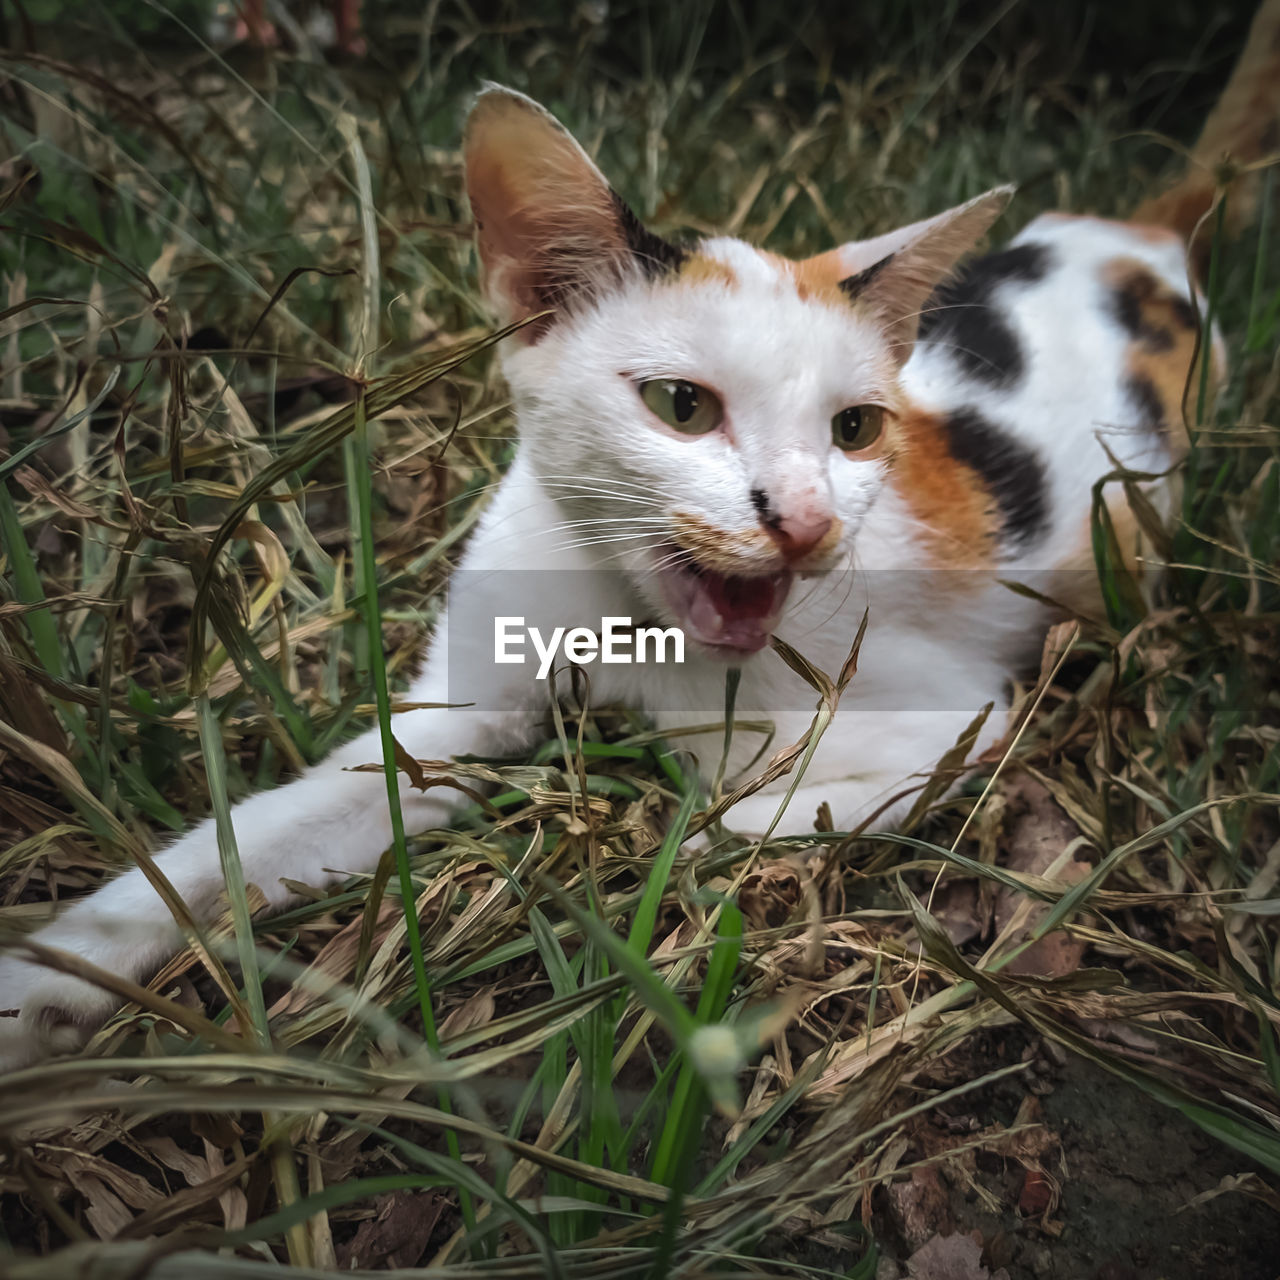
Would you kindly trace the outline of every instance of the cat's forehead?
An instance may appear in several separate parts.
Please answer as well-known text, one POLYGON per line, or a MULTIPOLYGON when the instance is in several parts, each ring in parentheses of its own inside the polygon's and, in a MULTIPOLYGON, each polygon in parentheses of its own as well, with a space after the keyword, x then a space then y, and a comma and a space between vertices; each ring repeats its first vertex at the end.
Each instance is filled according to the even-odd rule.
POLYGON ((739 416, 753 408, 775 416, 781 405, 795 406, 807 401, 824 423, 830 403, 872 401, 892 405, 897 399, 897 365, 882 325, 871 310, 841 289, 843 274, 834 251, 795 262, 731 237, 713 237, 684 246, 678 256, 651 273, 638 271, 571 308, 537 343, 509 345, 503 362, 508 377, 519 390, 559 385, 567 370, 622 373, 632 378, 680 377, 709 386, 731 401, 739 416))
POLYGON ((730 237, 715 237, 690 246, 678 270, 650 283, 647 295, 653 324, 645 337, 657 344, 676 334, 678 346, 697 356, 698 367, 743 387, 760 382, 776 386, 783 395, 794 396, 798 383, 809 382, 815 394, 845 395, 860 392, 890 400, 896 378, 881 326, 840 288, 840 266, 826 255, 794 261, 730 237))
POLYGON ((824 402, 871 400, 892 404, 896 396, 896 367, 882 329, 873 315, 840 289, 838 265, 826 266, 825 255, 795 262, 726 236, 690 244, 675 263, 649 277, 639 274, 568 313, 540 342, 508 349, 507 376, 522 387, 528 379, 544 388, 567 369, 611 369, 636 377, 680 376, 713 387, 742 413, 744 407, 798 403, 798 397, 824 402))
POLYGON ((725 269, 719 275, 728 282, 748 287, 770 287, 781 283, 782 275, 769 255, 740 240, 729 237, 715 237, 701 241, 691 255, 685 268, 695 280, 705 272, 704 264, 716 264, 725 269))
POLYGON ((729 237, 715 237, 701 242, 687 258, 680 274, 680 279, 691 282, 719 280, 752 292, 792 292, 802 301, 812 301, 851 310, 850 300, 840 287, 841 270, 835 258, 825 254, 802 260, 792 260, 729 237))

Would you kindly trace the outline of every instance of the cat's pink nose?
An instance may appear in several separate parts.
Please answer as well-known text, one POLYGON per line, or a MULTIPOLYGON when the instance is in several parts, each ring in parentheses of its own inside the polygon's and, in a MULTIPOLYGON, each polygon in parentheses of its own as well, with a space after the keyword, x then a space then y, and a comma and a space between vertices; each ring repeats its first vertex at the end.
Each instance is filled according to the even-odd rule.
POLYGON ((826 537, 834 522, 830 515, 819 513, 808 513, 782 517, 765 525, 787 561, 800 560, 814 550, 826 537))

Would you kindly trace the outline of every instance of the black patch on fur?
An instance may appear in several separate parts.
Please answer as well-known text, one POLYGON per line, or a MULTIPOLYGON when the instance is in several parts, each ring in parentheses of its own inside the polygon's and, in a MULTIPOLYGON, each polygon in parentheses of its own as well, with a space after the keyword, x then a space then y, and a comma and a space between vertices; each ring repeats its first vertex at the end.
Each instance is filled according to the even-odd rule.
POLYGON ((896 255, 891 253, 861 271, 839 281, 838 286, 851 301, 857 299, 866 288, 893 259, 896 255))
POLYGON ((1110 301, 1113 316, 1133 341, 1141 344, 1146 351, 1153 353, 1167 352, 1174 347, 1174 335, 1164 326, 1149 323, 1144 313, 1144 305, 1155 297, 1159 286, 1153 277, 1145 273, 1135 273, 1128 281, 1112 290, 1110 301))
POLYGON ((1168 425, 1165 418, 1165 406, 1153 382, 1148 378, 1139 374, 1132 374, 1125 379, 1125 390, 1127 398, 1137 413, 1140 427, 1154 434, 1165 434, 1168 425))
POLYGON ((1197 312, 1190 300, 1179 295, 1174 295, 1171 300, 1171 308, 1178 323, 1188 330, 1194 331, 1198 329, 1199 323, 1197 312))
POLYGON ((1112 291, 1111 306, 1112 314, 1130 337, 1136 339, 1141 337, 1143 326, 1141 300, 1136 290, 1130 284, 1112 291))
POLYGON ((609 189, 619 224, 629 249, 647 278, 653 279, 680 269, 688 258, 687 251, 650 231, 615 191, 609 189))
POLYGON ((1043 279, 1052 264, 1051 254, 1044 245, 1023 243, 982 257, 964 266, 956 277, 938 287, 922 309, 918 340, 948 347, 965 374, 994 387, 1009 387, 1021 378, 1025 362, 1019 341, 993 298, 999 287, 1009 282, 1034 283, 1043 279))
POLYGON ((949 452, 956 461, 970 467, 980 476, 999 507, 1002 519, 1001 535, 1006 542, 1025 546, 1033 542, 1046 530, 1048 522, 1047 478, 1043 464, 1032 450, 997 426, 971 406, 949 414, 944 422, 949 452))

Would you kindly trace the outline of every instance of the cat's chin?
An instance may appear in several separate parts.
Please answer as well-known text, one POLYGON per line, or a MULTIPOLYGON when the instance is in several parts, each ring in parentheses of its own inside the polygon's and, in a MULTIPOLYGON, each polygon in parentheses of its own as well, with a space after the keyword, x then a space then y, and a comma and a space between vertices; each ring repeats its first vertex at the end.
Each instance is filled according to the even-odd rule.
POLYGON ((713 655, 728 661, 744 659, 766 647, 781 617, 793 580, 793 573, 787 568, 762 573, 728 574, 703 567, 686 556, 676 558, 665 556, 656 575, 666 604, 688 638, 713 655))

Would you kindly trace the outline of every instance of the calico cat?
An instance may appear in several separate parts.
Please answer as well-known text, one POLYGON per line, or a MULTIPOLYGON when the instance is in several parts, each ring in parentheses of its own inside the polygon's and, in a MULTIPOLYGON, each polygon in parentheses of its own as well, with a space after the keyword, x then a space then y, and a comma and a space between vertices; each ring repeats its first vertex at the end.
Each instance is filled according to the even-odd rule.
MULTIPOLYGON (((667 729, 703 723, 721 703, 727 666, 741 668, 738 709, 772 715, 781 742, 799 739, 810 723, 814 696, 768 644, 775 634, 830 674, 840 670, 865 613, 868 621, 857 673, 786 814, 787 825, 804 829, 824 802, 837 828, 901 819, 917 784, 989 703, 994 705, 970 746, 976 755, 1002 736, 1009 674, 1039 649, 1048 614, 1000 580, 1088 568, 1092 486, 1117 463, 1152 475, 1170 470, 1186 448, 1181 402, 1198 343, 1186 241, 1215 196, 1204 169, 1225 152, 1255 160, 1280 114, 1276 78, 1267 72, 1280 32, 1280 0, 1266 0, 1244 55, 1180 185, 1124 222, 1067 215, 1039 216, 1006 247, 955 271, 1005 208, 1012 191, 1001 187, 932 218, 794 262, 726 237, 675 246, 644 228, 569 134, 528 97, 496 86, 480 94, 465 129, 465 169, 488 295, 503 320, 537 317, 507 340, 502 362, 520 424, 520 450, 467 548, 452 594, 473 618, 517 618, 545 633, 622 616, 682 628, 688 644, 683 664, 596 666, 591 700, 630 702, 667 729)), ((392 834, 382 774, 351 770, 382 758, 377 730, 352 740, 289 785, 246 799, 233 813, 244 873, 276 911, 294 899, 287 881, 316 885, 375 866, 392 834)), ((448 643, 438 634, 406 701, 473 705, 406 710, 393 718, 396 740, 415 758, 514 751, 530 742, 546 709, 547 690, 530 664, 500 663, 472 633, 448 643)), ((141 872, 133 869, 73 905, 36 937, 119 975, 142 980, 181 945, 181 933, 141 872)), ((0 961, 0 1064, 9 1068, 77 1046, 117 1003, 106 991, 8 955, 0 961)), ((157 861, 198 919, 216 913, 222 884, 213 824, 204 821, 166 850, 157 861)), ((449 824, 449 801, 401 782, 408 832, 449 824)), ((786 778, 732 808, 728 824, 747 834, 770 826, 786 778)), ((709 773, 718 763, 721 734, 693 744, 709 773)), ((737 739, 728 772, 742 769, 759 743, 737 739)))

